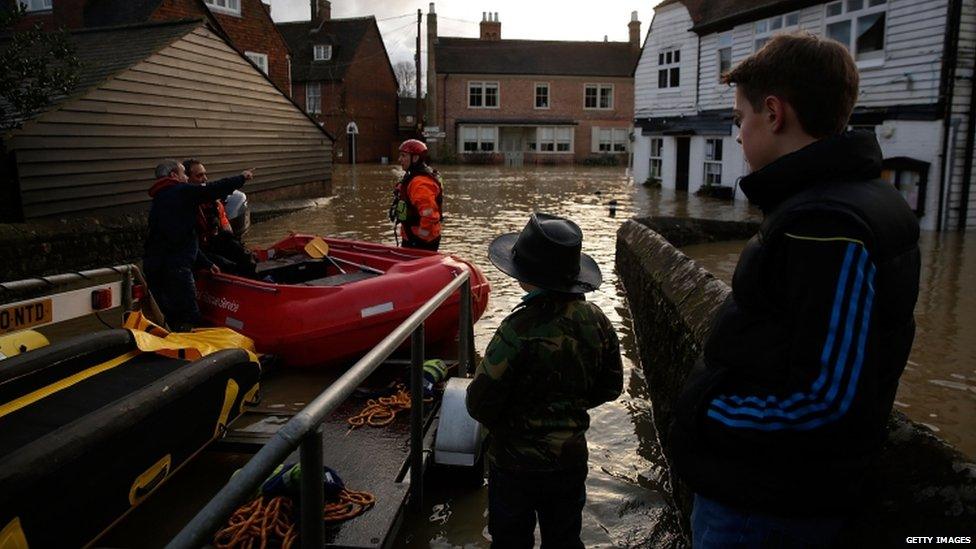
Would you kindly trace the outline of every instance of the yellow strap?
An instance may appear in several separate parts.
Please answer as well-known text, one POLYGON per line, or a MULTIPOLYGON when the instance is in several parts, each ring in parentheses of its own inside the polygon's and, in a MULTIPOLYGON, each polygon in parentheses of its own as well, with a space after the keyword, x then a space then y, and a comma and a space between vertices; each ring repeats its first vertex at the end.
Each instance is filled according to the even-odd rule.
POLYGON ((852 242, 860 245, 864 247, 863 241, 847 237, 814 237, 791 234, 792 233, 785 233, 788 237, 800 240, 817 241, 821 242, 840 241, 852 242))
POLYGON ((14 412, 87 379, 118 366, 139 355, 141 351, 135 350, 72 375, 0 406, 0 418, 14 412))
POLYGON ((14 517, 0 532, 0 549, 30 549, 21 525, 19 517, 14 517))

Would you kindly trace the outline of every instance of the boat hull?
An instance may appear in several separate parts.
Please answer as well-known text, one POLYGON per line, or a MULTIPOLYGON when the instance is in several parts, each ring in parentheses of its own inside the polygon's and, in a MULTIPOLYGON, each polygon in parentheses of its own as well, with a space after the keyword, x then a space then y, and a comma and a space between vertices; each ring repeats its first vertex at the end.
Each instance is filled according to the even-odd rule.
POLYGON ((193 362, 139 351, 128 330, 109 330, 61 342, 5 360, 0 371, 0 504, 0 540, 32 547, 78 547, 91 543, 149 495, 210 442, 222 434, 228 422, 240 415, 244 401, 255 394, 261 367, 242 349, 221 350, 193 362))
MULTIPOLYGON (((209 324, 229 327, 253 339, 259 352, 277 355, 286 365, 302 367, 335 365, 357 358, 373 347, 461 272, 467 270, 471 275, 473 322, 485 312, 489 290, 488 282, 478 268, 453 256, 420 250, 411 250, 357 241, 325 238, 330 256, 347 271, 344 275, 335 274, 335 265, 328 259, 295 261, 267 271, 289 280, 293 283, 253 280, 225 274, 203 274, 197 281, 198 299, 203 317, 209 324), (294 281, 320 274, 328 274, 313 285, 294 281), (300 276, 300 269, 321 270, 300 276), (370 270, 381 271, 382 275, 373 275, 370 270), (361 270, 353 265, 366 266, 361 270)), ((427 343, 442 342, 457 337, 460 297, 457 291, 424 322, 427 343)), ((269 248, 256 250, 260 259, 270 261, 285 257, 304 256, 304 248, 314 237, 310 235, 292 235, 269 248)))

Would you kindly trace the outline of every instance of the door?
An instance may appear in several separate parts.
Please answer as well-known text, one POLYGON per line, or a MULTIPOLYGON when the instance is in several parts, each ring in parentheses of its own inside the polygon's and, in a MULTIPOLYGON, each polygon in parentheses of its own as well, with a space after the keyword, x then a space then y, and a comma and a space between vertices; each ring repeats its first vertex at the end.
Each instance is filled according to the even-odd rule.
POLYGON ((500 130, 500 148, 505 160, 505 165, 515 167, 521 167, 523 163, 523 129, 519 127, 502 127, 500 130))
POLYGON ((690 137, 676 137, 676 170, 675 189, 679 191, 688 191, 689 185, 689 170, 690 148, 690 137))

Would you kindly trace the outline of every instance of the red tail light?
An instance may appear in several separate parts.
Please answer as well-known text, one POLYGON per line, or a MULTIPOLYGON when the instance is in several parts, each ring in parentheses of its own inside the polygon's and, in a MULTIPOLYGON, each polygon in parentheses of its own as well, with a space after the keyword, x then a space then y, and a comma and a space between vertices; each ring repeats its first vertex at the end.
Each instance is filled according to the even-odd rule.
POLYGON ((144 298, 146 294, 146 286, 139 284, 134 284, 131 291, 132 295, 132 299, 136 301, 140 300, 144 298))
POLYGON ((112 304, 112 290, 109 288, 105 288, 92 291, 91 296, 91 305, 93 310, 102 310, 110 308, 112 304))

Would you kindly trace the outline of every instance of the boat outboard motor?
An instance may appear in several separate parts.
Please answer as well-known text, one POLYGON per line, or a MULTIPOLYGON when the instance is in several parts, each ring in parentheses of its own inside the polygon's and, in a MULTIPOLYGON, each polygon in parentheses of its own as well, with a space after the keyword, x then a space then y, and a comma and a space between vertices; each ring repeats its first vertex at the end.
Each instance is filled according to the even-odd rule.
POLYGON ((235 190, 224 202, 226 213, 235 237, 242 238, 250 228, 251 223, 250 214, 250 210, 246 194, 239 190, 235 190))

